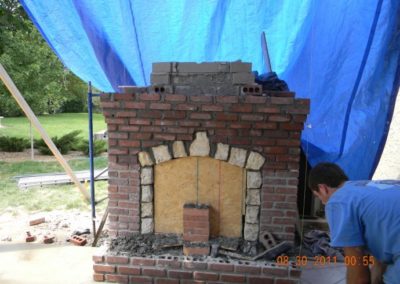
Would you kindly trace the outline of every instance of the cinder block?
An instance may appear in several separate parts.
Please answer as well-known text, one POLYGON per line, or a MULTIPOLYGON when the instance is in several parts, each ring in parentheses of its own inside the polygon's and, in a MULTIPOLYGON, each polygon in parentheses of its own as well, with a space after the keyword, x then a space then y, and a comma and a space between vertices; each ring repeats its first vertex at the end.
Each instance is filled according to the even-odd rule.
POLYGON ((151 84, 154 85, 161 84, 169 85, 171 81, 170 74, 164 74, 156 73, 152 73, 151 76, 151 84))
POLYGON ((251 72, 252 64, 247 62, 235 61, 237 62, 231 62, 230 65, 230 72, 236 73, 239 72, 251 72))
POLYGON ((240 73, 233 73, 232 76, 232 84, 253 84, 255 80, 255 77, 253 73, 246 73, 242 72, 240 73))
POLYGON ((156 63, 152 63, 152 73, 170 73, 172 70, 172 63, 170 62, 154 62, 156 63))

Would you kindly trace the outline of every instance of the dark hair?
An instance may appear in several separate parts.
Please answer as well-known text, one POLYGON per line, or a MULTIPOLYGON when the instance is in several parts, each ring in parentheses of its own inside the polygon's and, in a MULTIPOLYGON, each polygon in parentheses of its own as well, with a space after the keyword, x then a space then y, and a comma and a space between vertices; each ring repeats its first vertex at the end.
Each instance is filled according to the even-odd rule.
POLYGON ((311 190, 319 192, 318 184, 325 184, 330 187, 335 188, 344 182, 349 180, 347 176, 341 168, 337 165, 333 163, 329 163, 325 162, 326 163, 320 163, 313 167, 309 175, 308 183, 311 190))

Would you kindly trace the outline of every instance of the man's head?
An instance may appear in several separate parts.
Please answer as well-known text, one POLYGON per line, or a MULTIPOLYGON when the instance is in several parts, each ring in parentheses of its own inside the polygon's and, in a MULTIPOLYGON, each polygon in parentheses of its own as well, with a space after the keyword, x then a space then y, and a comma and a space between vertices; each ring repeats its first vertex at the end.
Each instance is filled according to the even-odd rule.
POLYGON ((348 178, 344 172, 340 167, 335 164, 331 163, 319 163, 310 171, 308 183, 313 193, 325 204, 336 189, 340 187, 348 178))

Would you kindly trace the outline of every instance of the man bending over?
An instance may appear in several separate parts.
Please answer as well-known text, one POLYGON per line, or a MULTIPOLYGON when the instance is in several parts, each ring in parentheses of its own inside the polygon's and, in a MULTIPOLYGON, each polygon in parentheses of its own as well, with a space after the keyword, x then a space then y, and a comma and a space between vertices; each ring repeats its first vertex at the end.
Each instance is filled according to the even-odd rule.
POLYGON ((331 234, 331 246, 336 247, 343 247, 346 255, 347 271, 347 283, 381 283, 382 276, 385 284, 400 284, 400 181, 349 181, 347 176, 340 167, 332 163, 320 163, 311 170, 309 177, 309 186, 313 192, 325 205, 325 211, 331 234), (374 271, 369 269, 370 264, 374 271))

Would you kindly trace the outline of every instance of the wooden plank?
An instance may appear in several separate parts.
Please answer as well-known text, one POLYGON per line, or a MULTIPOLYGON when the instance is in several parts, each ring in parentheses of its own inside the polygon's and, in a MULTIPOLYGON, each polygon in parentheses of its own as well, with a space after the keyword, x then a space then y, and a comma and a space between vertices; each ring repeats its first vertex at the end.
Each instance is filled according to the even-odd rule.
POLYGON ((80 183, 67 162, 57 148, 42 126, 37 118, 25 100, 13 82, 4 68, 0 62, 0 77, 12 95, 24 112, 30 121, 37 130, 53 154, 69 176, 78 188, 84 197, 87 202, 89 202, 90 198, 89 194, 84 185, 80 183))

